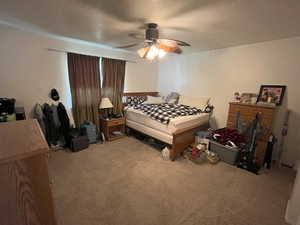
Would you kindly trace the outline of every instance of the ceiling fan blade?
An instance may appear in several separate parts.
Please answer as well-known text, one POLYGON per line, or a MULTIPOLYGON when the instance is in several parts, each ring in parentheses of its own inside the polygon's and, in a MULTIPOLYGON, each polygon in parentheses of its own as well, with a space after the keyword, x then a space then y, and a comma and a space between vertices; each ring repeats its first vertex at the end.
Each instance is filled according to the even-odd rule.
POLYGON ((163 26, 163 29, 166 30, 174 30, 184 32, 192 32, 192 30, 187 28, 174 26, 163 26))
POLYGON ((135 39, 139 40, 143 40, 145 37, 143 33, 139 33, 135 32, 137 33, 129 33, 128 36, 135 39))
POLYGON ((178 46, 177 42, 173 40, 167 39, 157 39, 156 42, 160 45, 164 45, 172 47, 174 47, 178 46))
POLYGON ((176 45, 183 46, 192 46, 188 43, 183 41, 171 39, 157 39, 160 41, 168 45, 168 42, 171 46, 173 44, 174 46, 176 42, 176 45))
POLYGON ((164 50, 164 51, 173 53, 180 54, 182 53, 182 50, 177 46, 172 46, 161 44, 159 44, 158 47, 160 49, 164 50))
POLYGON ((124 49, 129 48, 140 45, 140 43, 135 43, 131 44, 122 46, 117 46, 116 48, 124 49))
POLYGON ((192 46, 188 43, 183 41, 177 40, 173 40, 176 41, 178 45, 183 46, 192 46))

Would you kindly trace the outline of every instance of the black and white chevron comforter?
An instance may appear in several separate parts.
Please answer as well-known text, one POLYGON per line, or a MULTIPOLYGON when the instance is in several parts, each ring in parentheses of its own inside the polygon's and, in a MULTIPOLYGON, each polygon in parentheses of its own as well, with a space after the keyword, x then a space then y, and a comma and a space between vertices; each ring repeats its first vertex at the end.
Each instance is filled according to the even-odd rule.
POLYGON ((170 120, 171 119, 177 117, 183 116, 194 115, 202 113, 202 111, 201 110, 194 107, 192 107, 184 105, 172 104, 165 103, 161 104, 140 104, 132 106, 134 109, 139 110, 146 114, 147 115, 151 118, 164 124, 168 124, 170 120))

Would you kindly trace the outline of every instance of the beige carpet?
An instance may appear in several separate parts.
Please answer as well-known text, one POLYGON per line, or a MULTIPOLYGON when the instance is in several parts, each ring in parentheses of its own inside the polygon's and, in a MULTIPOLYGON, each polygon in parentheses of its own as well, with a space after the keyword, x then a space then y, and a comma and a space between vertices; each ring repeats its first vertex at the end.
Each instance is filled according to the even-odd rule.
POLYGON ((53 153, 50 159, 50 175, 54 182, 53 187, 53 193, 55 201, 58 225, 285 225, 284 218, 286 205, 291 190, 294 177, 293 171, 289 169, 274 169, 270 172, 257 176, 247 172, 223 163, 215 165, 204 164, 196 165, 184 159, 172 162, 162 160, 158 151, 133 138, 124 138, 110 143, 90 145, 90 149, 76 153, 59 152, 53 153))

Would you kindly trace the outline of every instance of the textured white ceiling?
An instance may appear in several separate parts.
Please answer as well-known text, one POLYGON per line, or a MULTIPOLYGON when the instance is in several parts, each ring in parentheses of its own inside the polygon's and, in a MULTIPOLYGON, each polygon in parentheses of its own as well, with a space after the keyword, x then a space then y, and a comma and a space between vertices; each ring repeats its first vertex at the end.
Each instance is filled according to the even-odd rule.
POLYGON ((296 36, 300 36, 300 0, 294 0, 146 0, 28 0, 24 1, 14 0, 0 0, 0 20, 13 24, 58 35, 102 44, 114 47, 134 43, 140 41, 129 35, 133 33, 137 36, 143 35, 143 25, 148 22, 155 22, 160 25, 160 37, 182 40, 190 43, 193 47, 185 48, 184 52, 194 52, 265 41, 296 36))

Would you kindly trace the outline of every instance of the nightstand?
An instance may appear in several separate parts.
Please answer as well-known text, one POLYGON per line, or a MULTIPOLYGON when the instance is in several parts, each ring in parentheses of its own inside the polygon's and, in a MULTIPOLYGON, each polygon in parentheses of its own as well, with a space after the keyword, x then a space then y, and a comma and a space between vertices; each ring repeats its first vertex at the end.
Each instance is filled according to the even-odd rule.
POLYGON ((106 141, 112 141, 120 138, 125 137, 125 118, 123 117, 117 118, 113 118, 108 120, 101 117, 100 119, 101 125, 101 131, 104 134, 106 141), (121 135, 114 135, 113 132, 120 132, 123 134, 121 135))

